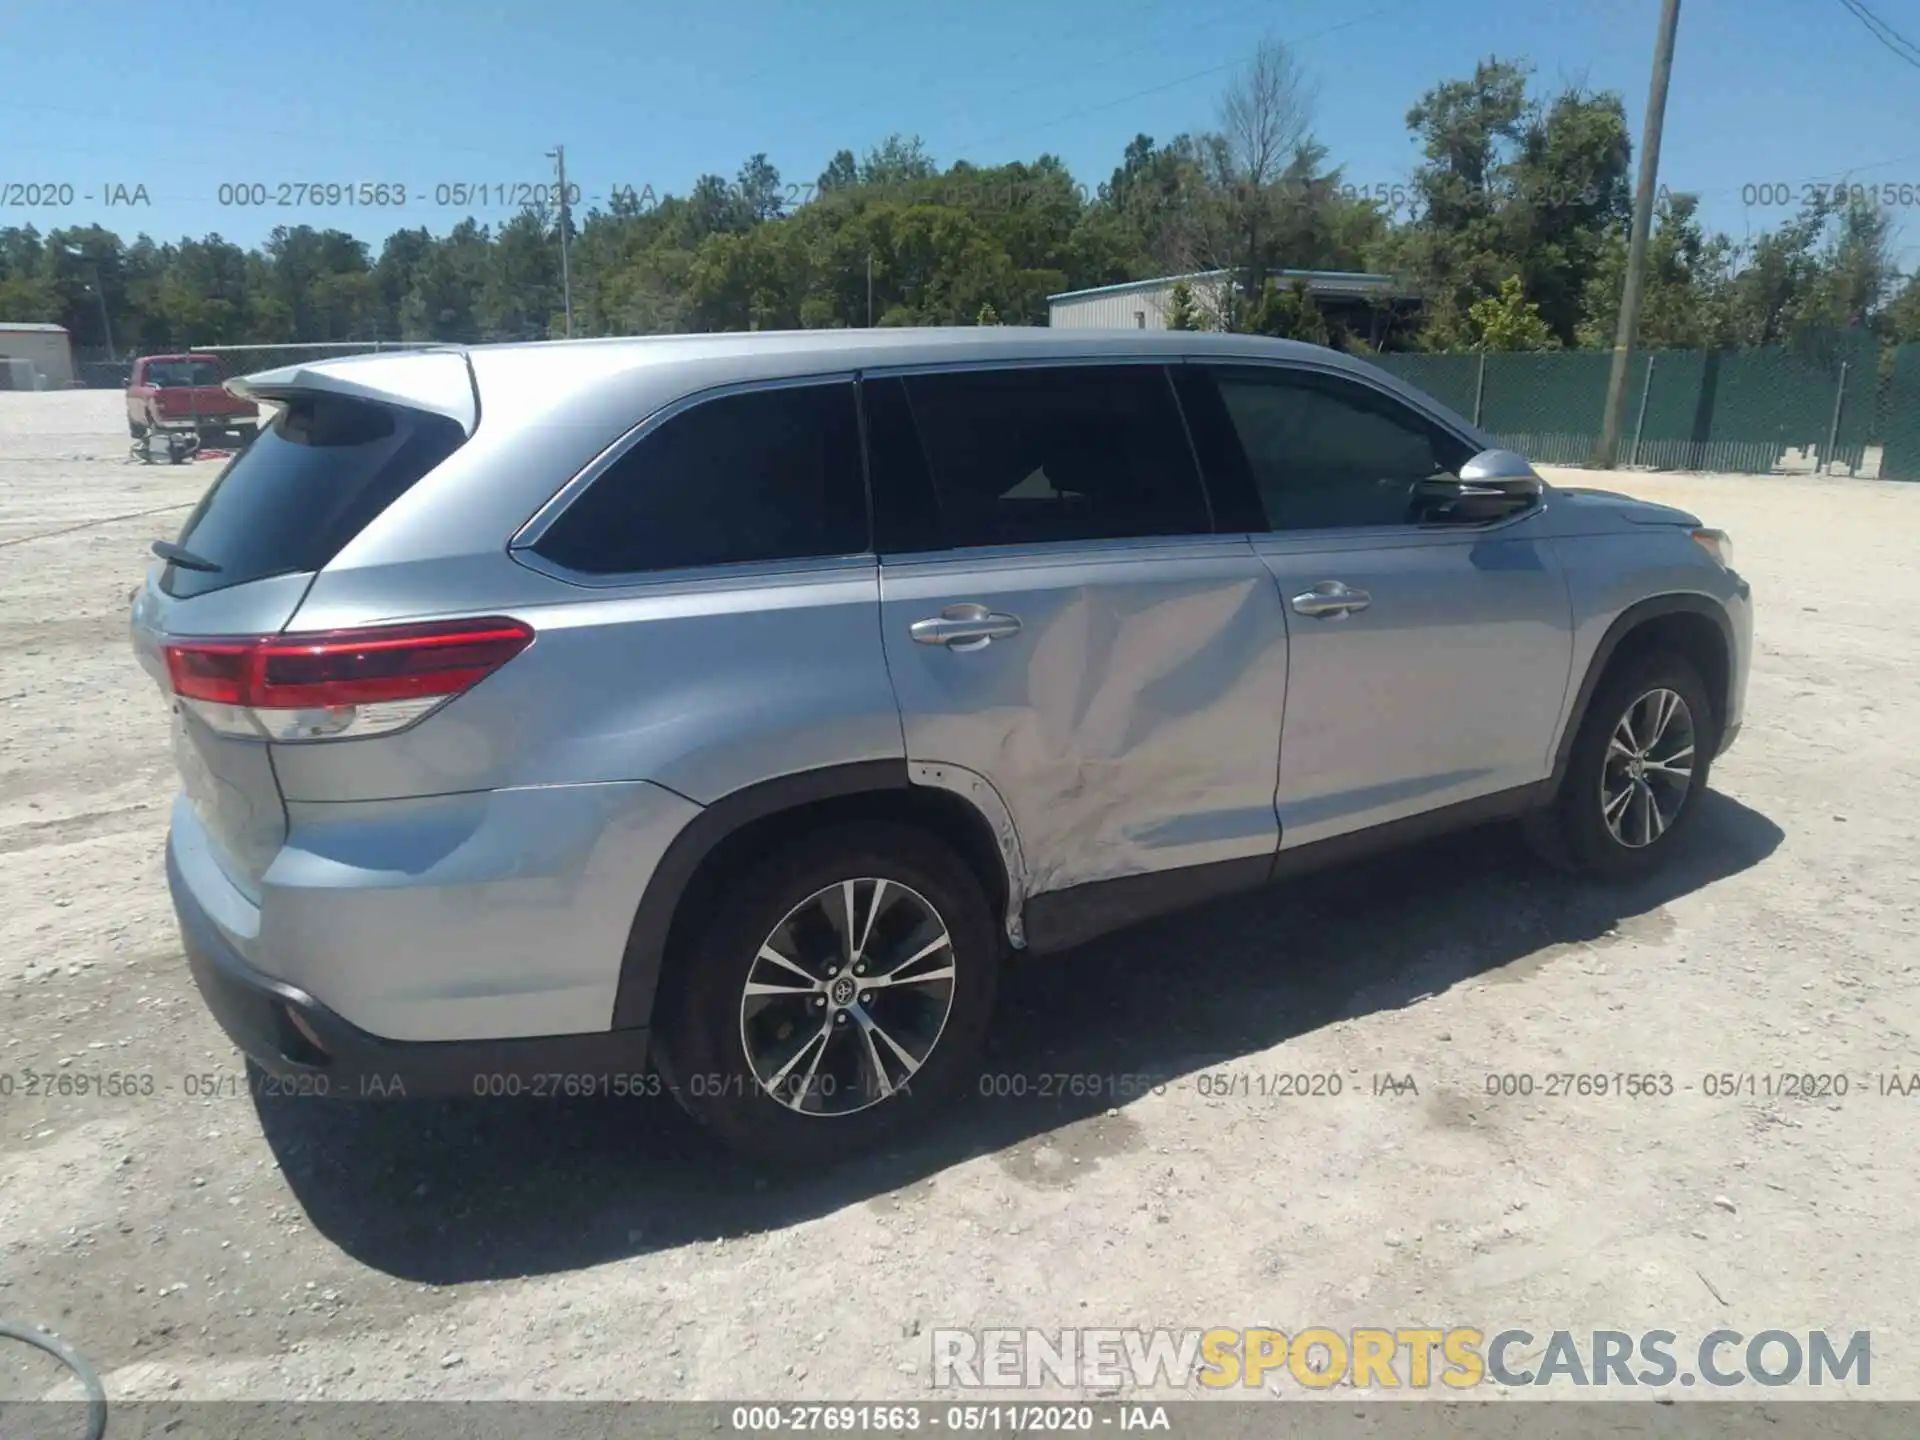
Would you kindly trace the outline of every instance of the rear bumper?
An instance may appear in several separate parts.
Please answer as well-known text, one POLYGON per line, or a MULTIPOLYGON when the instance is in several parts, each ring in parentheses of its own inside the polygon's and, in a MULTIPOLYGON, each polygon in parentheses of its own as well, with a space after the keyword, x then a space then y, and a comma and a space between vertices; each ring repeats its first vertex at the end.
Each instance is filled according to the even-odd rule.
POLYGON ((651 1093, 646 1075, 647 1030, 633 1029, 543 1037, 455 1041, 394 1041, 361 1030, 300 988, 259 971, 241 957, 202 907, 183 875, 171 836, 166 854, 169 885, 190 970, 211 1013, 239 1049, 273 1077, 288 1082, 289 1093, 351 1099, 486 1096, 644 1095, 651 1093))
POLYGON ((256 429, 258 425, 258 418, 250 416, 203 416, 196 417, 169 417, 152 422, 152 428, 159 433, 175 432, 184 433, 225 433, 256 429))

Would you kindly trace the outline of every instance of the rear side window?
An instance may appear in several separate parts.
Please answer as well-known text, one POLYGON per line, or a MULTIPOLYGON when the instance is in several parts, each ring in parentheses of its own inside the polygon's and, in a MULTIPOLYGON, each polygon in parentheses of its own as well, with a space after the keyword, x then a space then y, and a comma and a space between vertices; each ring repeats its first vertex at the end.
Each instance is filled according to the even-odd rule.
POLYGON ((396 499, 464 443, 464 430, 452 419, 415 410, 330 395, 306 395, 290 400, 221 474, 190 516, 176 543, 207 569, 170 564, 161 582, 165 592, 183 598, 280 574, 318 571, 396 499))
POLYGON ((950 546, 961 547, 1207 533, 1212 528, 1203 490, 1167 377, 1159 365, 1017 367, 1013 369, 910 376, 906 385, 950 546))
POLYGON ((868 549, 868 527, 854 387, 850 381, 817 385, 783 386, 715 398, 671 417, 640 439, 571 503, 532 549, 555 564, 586 574, 625 574, 657 570, 856 554, 868 549))

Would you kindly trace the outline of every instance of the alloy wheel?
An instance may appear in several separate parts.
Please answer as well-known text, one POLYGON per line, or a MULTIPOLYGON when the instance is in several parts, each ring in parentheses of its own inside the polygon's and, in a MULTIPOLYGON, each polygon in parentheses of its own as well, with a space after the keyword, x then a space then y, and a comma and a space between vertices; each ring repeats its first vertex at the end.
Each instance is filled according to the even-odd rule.
POLYGON ((1611 733, 1599 785, 1603 819, 1614 840, 1629 849, 1641 849, 1656 842, 1673 824, 1691 793, 1695 761, 1696 729, 1689 706, 1675 690, 1661 687, 1649 691, 1629 705, 1611 733))
POLYGON ((952 1010, 955 993, 955 959, 948 929, 935 907, 913 888, 885 878, 862 877, 825 886, 792 908, 759 946, 741 995, 740 1030, 744 1052, 756 1081, 769 1096, 798 1114, 844 1117, 899 1093, 933 1053, 952 1010))

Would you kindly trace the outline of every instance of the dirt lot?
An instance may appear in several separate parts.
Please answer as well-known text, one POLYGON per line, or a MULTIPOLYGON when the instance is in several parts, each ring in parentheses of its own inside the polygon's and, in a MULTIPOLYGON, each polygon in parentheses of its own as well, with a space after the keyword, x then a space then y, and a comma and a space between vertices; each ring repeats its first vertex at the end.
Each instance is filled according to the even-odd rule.
MULTIPOLYGON (((916 1149, 811 1178, 768 1182, 710 1151, 667 1104, 258 1104, 186 975, 166 897, 161 850, 172 781, 161 700, 129 656, 123 618, 151 537, 172 531, 217 467, 129 464, 116 394, 0 395, 0 1072, 16 1078, 0 1095, 0 1318, 56 1328, 100 1365, 114 1397, 928 1397, 934 1327, 1477 1325, 1534 1329, 1872 1330, 1872 1397, 1920 1397, 1920 1099, 1881 1094, 1879 1076, 1920 1072, 1920 744, 1920 486, 1836 479, 1634 475, 1604 482, 1690 508, 1731 531, 1759 610, 1747 732, 1721 766, 1691 846, 1665 879, 1619 894, 1542 876, 1498 828, 1152 925, 1010 975, 988 1072, 1036 1092, 1049 1074, 1155 1077, 1165 1088, 1137 1099, 972 1096, 916 1149), (1664 1098, 1489 1098, 1489 1073, 1671 1073, 1664 1098), (1845 1099, 1708 1098, 1703 1076, 1844 1073, 1845 1099), (134 1098, 26 1093, 45 1074, 149 1076, 134 1098), (1337 1073, 1339 1097, 1263 1096, 1267 1076, 1337 1073), (1418 1093, 1374 1094, 1374 1075, 1412 1076, 1418 1093)), ((0 1352, 0 1386, 31 1396, 53 1383, 52 1366, 0 1352)))

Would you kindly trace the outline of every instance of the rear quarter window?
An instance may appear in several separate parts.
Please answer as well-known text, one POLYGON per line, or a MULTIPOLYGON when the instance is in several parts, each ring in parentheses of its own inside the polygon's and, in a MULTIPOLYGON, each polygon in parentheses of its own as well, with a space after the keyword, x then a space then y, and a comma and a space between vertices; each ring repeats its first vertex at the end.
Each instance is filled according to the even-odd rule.
POLYGON ((595 479, 532 548, 542 558, 582 574, 611 575, 865 553, 869 543, 858 417, 850 380, 816 384, 782 385, 708 399, 664 420, 595 479))
POLYGON ((182 598, 277 575, 318 571, 396 499, 464 444, 465 431, 452 419, 415 410, 335 396, 311 395, 292 398, 215 480, 181 530, 177 544, 212 570, 169 564, 160 583, 166 593, 182 598))

